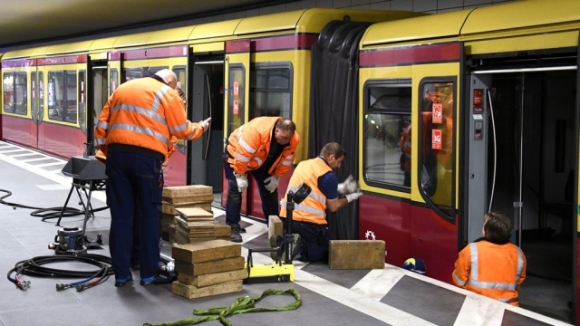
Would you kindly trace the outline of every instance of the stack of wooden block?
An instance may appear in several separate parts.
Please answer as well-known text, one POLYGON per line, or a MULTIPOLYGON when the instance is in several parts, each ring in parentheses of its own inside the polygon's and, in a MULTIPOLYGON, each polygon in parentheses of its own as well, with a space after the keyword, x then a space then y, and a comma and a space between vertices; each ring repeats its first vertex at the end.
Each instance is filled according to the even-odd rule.
POLYGON ((172 250, 172 256, 175 260, 175 267, 178 274, 178 280, 172 283, 172 292, 183 297, 190 299, 226 293, 238 292, 242 290, 242 285, 243 279, 247 278, 247 271, 244 265, 244 259, 241 255, 241 244, 237 244, 223 240, 210 240, 212 241, 199 242, 187 244, 174 244, 172 250))
POLYGON ((177 208, 183 208, 198 207, 206 211, 212 213, 211 204, 213 200, 213 189, 211 186, 201 185, 191 185, 189 186, 184 186, 166 187, 163 189, 162 196, 161 231, 161 238, 170 242, 174 242, 174 238, 176 226, 175 216, 178 216, 177 208))
POLYGON ((182 244, 219 239, 224 240, 228 240, 231 232, 231 227, 215 222, 213 218, 213 214, 206 211, 198 207, 194 207, 190 208, 177 208, 176 211, 180 214, 175 217, 176 224, 175 231, 175 243, 182 244))

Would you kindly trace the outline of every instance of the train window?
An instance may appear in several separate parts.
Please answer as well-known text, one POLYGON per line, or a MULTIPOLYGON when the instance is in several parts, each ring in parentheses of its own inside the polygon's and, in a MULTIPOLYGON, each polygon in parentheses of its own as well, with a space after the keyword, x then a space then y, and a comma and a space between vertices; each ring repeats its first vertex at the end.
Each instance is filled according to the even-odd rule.
POLYGON ((35 72, 31 72, 31 114, 32 120, 36 123, 37 123, 38 113, 38 100, 37 73, 35 72))
POLYGON ((410 152, 410 139, 405 139, 404 134, 410 132, 411 112, 411 86, 408 80, 390 82, 379 81, 368 83, 366 87, 364 133, 365 131, 364 150, 364 173, 368 184, 385 185, 404 191, 408 191, 411 183, 410 164, 410 155, 407 155, 406 151, 410 152))
POLYGON ((130 68, 126 69, 123 69, 123 76, 124 74, 123 82, 129 81, 135 79, 142 78, 143 76, 143 68, 130 68))
POLYGON ((178 67, 173 67, 172 70, 176 75, 177 79, 177 87, 181 88, 187 95, 187 80, 186 71, 184 66, 180 66, 178 67))
POLYGON ((14 97, 15 109, 14 113, 25 115, 27 114, 27 76, 25 72, 16 72, 14 76, 14 97))
POLYGON ((422 150, 419 154, 420 161, 419 173, 421 192, 431 200, 441 211, 447 213, 450 217, 453 205, 454 187, 454 141, 453 137, 454 123, 454 97, 455 81, 424 81, 420 87, 421 97, 419 103, 421 116, 419 120, 420 127, 419 145, 422 150))
POLYGON ((110 75, 109 77, 110 81, 110 85, 109 96, 116 90, 119 84, 119 73, 117 69, 115 68, 111 69, 110 70, 110 75))
POLYGON ((3 113, 14 113, 14 73, 4 73, 3 78, 3 113))
POLYGON ((252 66, 250 77, 250 106, 249 119, 262 116, 280 116, 290 119, 292 103, 291 91, 292 79, 291 69, 289 64, 283 67, 270 65, 263 65, 257 64, 252 66))
POLYGON ((86 133, 86 119, 89 117, 86 117, 86 79, 85 81, 86 71, 84 70, 78 72, 78 85, 77 89, 78 93, 77 100, 78 98, 78 111, 79 123, 82 131, 86 133))
POLYGON ((244 113, 245 105, 244 107, 245 79, 245 70, 243 65, 239 64, 231 64, 229 67, 228 94, 228 127, 227 134, 231 133, 234 130, 242 125, 244 120, 244 113))
POLYGON ((38 113, 39 121, 42 121, 44 116, 43 117, 44 111, 44 73, 42 72, 38 72, 38 82, 39 102, 39 109, 38 113))
POLYGON ((49 71, 48 76, 48 118, 51 120, 77 123, 77 84, 76 71, 49 71))

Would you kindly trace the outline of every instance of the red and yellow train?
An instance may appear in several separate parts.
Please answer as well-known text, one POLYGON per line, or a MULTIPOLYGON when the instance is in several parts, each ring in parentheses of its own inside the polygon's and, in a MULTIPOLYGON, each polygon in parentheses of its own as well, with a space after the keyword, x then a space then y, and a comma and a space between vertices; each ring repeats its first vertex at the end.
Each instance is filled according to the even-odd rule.
MULTIPOLYGON (((400 266, 408 257, 420 257, 427 263, 427 275, 449 283, 458 251, 467 243, 480 237, 484 213, 495 209, 514 217, 514 242, 531 251, 538 242, 565 244, 558 254, 543 258, 565 257, 553 262, 564 266, 562 275, 544 275, 570 282, 574 314, 580 312, 578 273, 578 195, 580 91, 578 72, 580 25, 580 3, 574 0, 524 1, 431 15, 409 12, 312 9, 64 44, 7 52, 2 58, 2 93, 1 138, 65 158, 84 153, 84 143, 92 142, 95 122, 105 100, 121 82, 166 68, 174 70, 188 98, 188 116, 192 121, 212 116, 212 129, 201 141, 179 143, 179 152, 172 156, 166 178, 168 184, 209 184, 225 198, 227 184, 222 175, 221 158, 224 142, 231 131, 254 117, 269 115, 282 116, 294 120, 303 139, 295 162, 314 156, 327 141, 337 141, 347 147, 347 158, 339 172, 339 180, 353 173, 365 194, 356 205, 330 218, 337 234, 344 238, 377 239, 386 241, 386 262, 400 266)), ((263 220, 257 188, 254 183, 245 194, 242 213, 263 220)), ((528 266, 531 272, 543 276, 534 263, 535 255, 528 266)), ((281 197, 284 193, 287 177, 278 190, 281 197)))

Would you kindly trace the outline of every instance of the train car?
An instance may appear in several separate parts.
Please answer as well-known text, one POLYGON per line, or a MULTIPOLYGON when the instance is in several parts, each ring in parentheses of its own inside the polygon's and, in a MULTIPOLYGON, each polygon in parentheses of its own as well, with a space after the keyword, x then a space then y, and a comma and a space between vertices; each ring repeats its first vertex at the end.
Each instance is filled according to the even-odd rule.
POLYGON ((421 257, 427 265, 427 275, 449 283, 458 251, 482 235, 483 215, 489 211, 500 211, 512 217, 514 225, 513 242, 521 246, 528 259, 528 274, 561 282, 570 289, 565 298, 552 297, 554 309, 566 310, 570 301, 575 315, 580 311, 577 299, 580 292, 578 281, 578 227, 579 101, 578 56, 580 21, 580 2, 572 0, 523 1, 375 24, 366 31, 360 43, 359 62, 360 66, 358 128, 358 177, 365 195, 359 199, 359 239, 380 239, 386 242, 386 262, 400 266, 409 257, 421 257))
MULTIPOLYGON (((8 52, 2 60, 2 74, 4 83, 3 128, 3 139, 30 147, 65 158, 95 151, 84 144, 94 143, 94 126, 104 102, 120 83, 154 73, 161 69, 171 69, 177 74, 180 86, 186 91, 188 104, 188 118, 194 122, 212 116, 211 132, 204 135, 201 141, 178 143, 178 150, 171 158, 165 173, 166 185, 204 184, 211 185, 225 199, 227 184, 221 169, 224 142, 233 130, 253 118, 260 116, 282 116, 295 121, 304 141, 299 148, 297 162, 306 157, 308 134, 308 111, 311 71, 311 48, 317 41, 322 30, 328 25, 357 24, 365 27, 376 22, 417 16, 421 13, 394 11, 374 11, 312 8, 304 10, 127 35, 8 52)), ((248 191, 244 193, 242 213, 263 219, 257 185, 252 181, 248 191)), ((283 196, 289 176, 281 182, 278 195, 283 196)))

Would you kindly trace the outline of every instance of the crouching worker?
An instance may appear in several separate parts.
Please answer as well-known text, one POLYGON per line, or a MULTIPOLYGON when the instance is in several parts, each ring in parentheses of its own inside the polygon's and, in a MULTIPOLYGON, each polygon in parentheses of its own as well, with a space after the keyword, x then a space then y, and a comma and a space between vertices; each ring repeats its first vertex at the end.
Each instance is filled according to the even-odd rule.
MULTIPOLYGON (((323 147, 318 157, 300 162, 297 166, 289 182, 288 191, 297 191, 302 182, 311 188, 310 195, 299 204, 295 204, 292 214, 292 233, 300 235, 294 239, 295 245, 292 256, 302 261, 316 261, 328 259, 329 241, 334 238, 328 228, 326 217, 326 208, 332 213, 344 207, 349 203, 359 198, 362 194, 358 189, 357 183, 350 177, 344 182, 339 185, 337 177, 333 170, 339 168, 346 155, 345 149, 337 143, 331 142, 323 147)), ((286 224, 287 215, 286 206, 287 192, 281 203, 281 209, 280 216, 286 224)))
POLYGON ((511 221, 503 213, 491 212, 485 215, 483 230, 483 237, 466 246, 459 254, 452 277, 455 284, 460 287, 515 306, 519 306, 518 299, 519 290, 526 277, 526 257, 520 248, 509 242, 512 229, 511 221))

